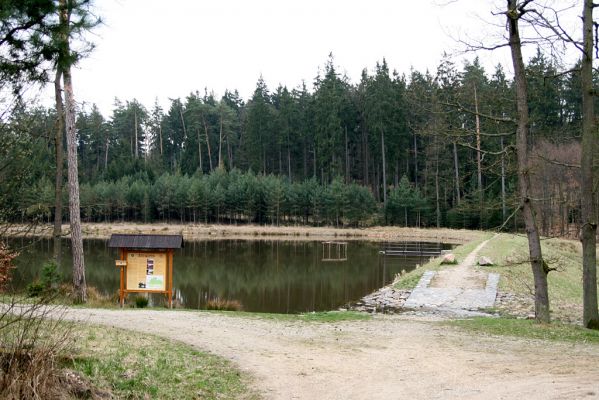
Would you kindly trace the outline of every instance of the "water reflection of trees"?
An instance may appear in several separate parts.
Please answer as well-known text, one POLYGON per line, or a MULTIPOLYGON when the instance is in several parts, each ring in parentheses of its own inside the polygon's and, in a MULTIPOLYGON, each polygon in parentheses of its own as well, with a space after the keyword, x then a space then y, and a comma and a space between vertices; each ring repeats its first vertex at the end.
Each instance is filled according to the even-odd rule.
MULTIPOLYGON (((397 272, 414 267, 415 261, 379 262, 378 244, 363 242, 350 242, 348 248, 348 262, 321 262, 322 250, 320 242, 290 241, 265 241, 215 240, 210 241, 186 242, 185 248, 175 253, 174 286, 177 299, 187 307, 202 308, 208 300, 218 298, 239 301, 247 311, 293 312, 334 309, 347 302, 355 300, 390 281, 397 272)), ((118 271, 114 266, 116 251, 107 247, 107 241, 89 239, 85 244, 88 282, 104 293, 112 293, 118 289, 119 283, 118 271)), ((20 276, 15 280, 17 284, 23 285, 32 280, 43 261, 51 256, 52 246, 46 241, 40 241, 29 248, 17 260, 20 276)), ((70 252, 68 246, 64 246, 63 265, 61 270, 68 281, 70 268, 70 252)), ((153 296, 153 304, 161 304, 161 296, 153 296)))

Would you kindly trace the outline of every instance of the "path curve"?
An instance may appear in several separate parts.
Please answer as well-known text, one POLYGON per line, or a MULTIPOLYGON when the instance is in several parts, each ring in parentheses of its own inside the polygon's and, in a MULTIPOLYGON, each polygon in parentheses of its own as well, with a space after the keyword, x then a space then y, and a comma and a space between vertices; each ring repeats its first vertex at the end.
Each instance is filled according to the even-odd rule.
POLYGON ((237 367, 252 376, 255 388, 267 399, 378 399, 429 398, 490 399, 511 398, 544 399, 592 398, 599 395, 599 346, 546 343, 535 341, 469 335, 431 320, 416 319, 404 316, 375 316, 372 320, 335 323, 313 323, 230 316, 210 312, 141 310, 66 309, 65 319, 113 326, 174 339, 232 360, 237 367))

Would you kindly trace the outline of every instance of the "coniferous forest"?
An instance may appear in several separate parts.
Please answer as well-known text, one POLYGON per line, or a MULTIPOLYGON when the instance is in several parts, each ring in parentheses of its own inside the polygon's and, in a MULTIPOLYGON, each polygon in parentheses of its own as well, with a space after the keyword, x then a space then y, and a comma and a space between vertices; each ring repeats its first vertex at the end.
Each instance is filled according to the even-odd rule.
MULTIPOLYGON (((135 99, 116 99, 110 115, 103 115, 95 105, 79 107, 77 120, 81 214, 83 221, 108 221, 289 224, 360 226, 379 224, 430 227, 515 229, 522 225, 517 210, 517 187, 513 82, 502 65, 486 71, 477 58, 456 64, 445 55, 435 71, 396 72, 383 60, 364 69, 359 83, 348 80, 331 55, 312 83, 293 88, 267 86, 261 76, 247 99, 233 89, 220 97, 207 90, 191 92, 186 98, 171 99, 167 110, 156 104, 142 104, 135 99)), ((540 225, 543 234, 574 235, 580 224, 579 169, 572 168, 580 158, 581 110, 579 73, 561 74, 560 63, 538 51, 526 62, 534 175, 533 185, 540 225)), ((56 108, 26 104, 4 117, 4 155, 12 160, 0 173, 5 177, 0 200, 5 219, 15 221, 52 221, 54 212, 56 108)), ((68 204, 66 187, 63 204, 68 204)))

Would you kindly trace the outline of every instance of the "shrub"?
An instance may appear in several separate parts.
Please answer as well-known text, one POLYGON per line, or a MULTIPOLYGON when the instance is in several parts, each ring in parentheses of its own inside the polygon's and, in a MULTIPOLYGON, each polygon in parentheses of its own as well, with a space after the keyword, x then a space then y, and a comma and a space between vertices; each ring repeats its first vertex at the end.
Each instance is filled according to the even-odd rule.
POLYGON ((0 353, 0 399, 27 399, 58 398, 68 391, 63 382, 63 374, 59 367, 60 357, 72 343, 69 326, 61 322, 59 307, 49 305, 48 300, 43 298, 30 305, 23 306, 14 296, 9 302, 4 304, 3 310, 0 316, 0 342, 2 346, 0 353))
POLYGON ((18 253, 12 252, 5 244, 0 242, 0 293, 4 290, 11 279, 11 271, 15 268, 12 262, 14 258, 18 255, 18 253))
POLYGON ((235 300, 221 299, 217 298, 209 300, 206 304, 206 309, 209 310, 233 311, 240 311, 243 309, 242 305, 239 301, 235 300))
POLYGON ((47 261, 42 267, 39 279, 29 284, 26 289, 28 297, 37 297, 55 294, 58 290, 58 286, 61 279, 57 264, 53 261, 47 261))
POLYGON ((136 296, 134 300, 136 308, 144 308, 148 306, 149 301, 147 297, 143 296, 136 296))

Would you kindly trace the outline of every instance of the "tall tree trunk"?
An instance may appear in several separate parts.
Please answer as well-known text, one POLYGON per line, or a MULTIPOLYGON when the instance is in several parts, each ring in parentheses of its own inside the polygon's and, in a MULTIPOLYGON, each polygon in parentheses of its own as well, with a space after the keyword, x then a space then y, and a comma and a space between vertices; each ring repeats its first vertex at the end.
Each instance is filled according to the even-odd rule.
POLYGON ((219 138, 218 159, 218 168, 220 169, 224 169, 224 162, 222 156, 222 151, 223 131, 223 121, 222 110, 220 114, 219 138))
POLYGON ((482 178, 481 155, 481 140, 480 121, 478 99, 476 85, 474 85, 475 118, 476 128, 476 143, 477 173, 477 179, 479 199, 479 217, 480 221, 479 226, 482 230, 483 227, 484 215, 484 206, 483 201, 484 197, 483 192, 482 178))
POLYGON ((501 159, 501 190, 502 212, 502 217, 503 223, 507 219, 506 200, 505 169, 505 158, 504 147, 503 136, 501 139, 501 152, 502 150, 501 159))
POLYGON ((518 117, 516 137, 518 168, 518 185, 520 200, 520 206, 525 224, 529 247, 529 255, 534 279, 535 295, 535 319, 540 322, 548 323, 550 319, 550 312, 547 279, 548 269, 543 259, 539 234, 535 218, 535 214, 530 196, 531 191, 529 159, 529 145, 528 141, 529 129, 528 90, 521 47, 521 43, 518 25, 519 19, 522 15, 519 9, 517 0, 508 0, 508 8, 506 13, 509 32, 509 41, 514 71, 514 77, 516 93, 517 113, 518 117))
POLYGON ((179 108, 180 113, 180 117, 182 125, 183 133, 183 142, 185 142, 187 138, 187 134, 186 127, 183 115, 183 106, 181 106, 180 110, 179 108))
POLYGON ((159 136, 160 154, 162 158, 163 152, 163 141, 162 128, 162 124, 160 120, 159 125, 159 136))
MULTIPOLYGON (((67 61, 62 68, 65 97, 65 115, 67 146, 69 197, 69 207, 72 251, 73 265, 73 287, 74 291, 73 296, 76 303, 86 303, 87 297, 84 258, 81 229, 78 172, 77 143, 75 119, 75 103, 70 66, 67 61)), ((66 0, 60 0, 60 24, 62 28, 66 55, 70 54, 68 33, 69 25, 69 12, 66 4, 66 0)))
POLYGON ((200 130, 198 127, 197 131, 198 149, 199 165, 199 169, 202 173, 203 171, 202 154, 201 145, 201 141, 200 130))
POLYGON ((478 98, 477 94, 476 85, 474 85, 474 91, 475 113, 476 134, 477 166, 477 179, 478 189, 481 194, 482 192, 482 179, 481 156, 481 139, 480 122, 479 111, 478 98))
POLYGON ((435 162, 436 166, 435 171, 435 187, 436 209, 436 224, 437 228, 441 228, 441 214, 440 207, 439 184, 439 147, 436 142, 437 142, 437 136, 435 136, 435 149, 436 155, 435 162))
POLYGON ((134 111, 134 123, 135 143, 135 157, 136 159, 139 157, 138 146, 139 141, 138 138, 138 127, 137 112, 137 108, 135 108, 134 111))
POLYGON ((386 169, 386 163, 385 150, 384 135, 382 129, 381 131, 381 140, 382 162, 382 178, 383 200, 383 206, 386 206, 387 202, 387 190, 386 169))
POLYGON ((414 180, 415 188, 419 189, 418 188, 418 158, 417 137, 415 131, 413 134, 414 155, 414 180))
POLYGON ((208 129, 207 123, 204 115, 202 115, 202 119, 204 128, 207 145, 208 154, 209 160, 209 164, 210 172, 212 172, 213 168, 212 162, 211 151, 208 129))
POLYGON ((56 164, 55 187, 55 206, 53 236, 53 257, 57 264, 61 265, 61 247, 62 225, 62 191, 64 176, 63 167, 64 161, 63 152, 64 110, 62 96, 62 88, 61 83, 62 73, 59 67, 57 67, 54 84, 55 86, 55 97, 57 118, 57 122, 55 136, 55 158, 56 164))
POLYGON ((226 135, 227 149, 228 160, 229 166, 229 170, 231 170, 234 168, 234 164, 232 151, 232 147, 229 139, 229 135, 226 135))
POLYGON ((581 165, 582 179, 581 184, 582 188, 582 226, 581 239, 583 250, 583 325, 588 328, 599 329, 599 318, 597 298, 596 251, 597 217, 594 201, 594 176, 593 172, 594 156, 598 148, 599 141, 595 121, 594 109, 593 64, 593 10, 595 6, 592 0, 585 0, 583 10, 583 54, 581 68, 582 105, 582 142, 581 165))
POLYGON ((455 141, 453 143, 454 166, 455 178, 456 200, 458 206, 460 205, 461 201, 460 185, 459 168, 457 149, 457 145, 455 141))
POLYGON ((345 126, 345 177, 345 184, 349 184, 350 177, 350 173, 349 171, 350 167, 349 156, 348 143, 348 139, 347 126, 345 126))

